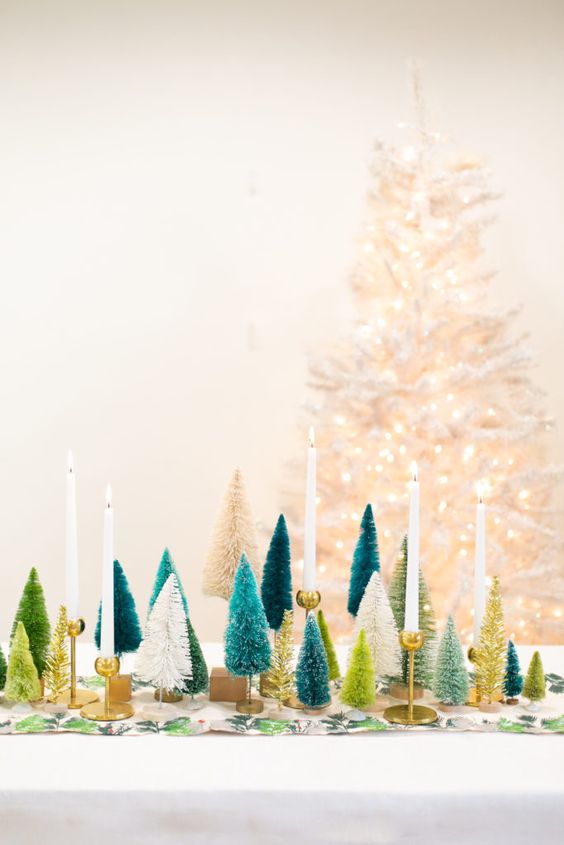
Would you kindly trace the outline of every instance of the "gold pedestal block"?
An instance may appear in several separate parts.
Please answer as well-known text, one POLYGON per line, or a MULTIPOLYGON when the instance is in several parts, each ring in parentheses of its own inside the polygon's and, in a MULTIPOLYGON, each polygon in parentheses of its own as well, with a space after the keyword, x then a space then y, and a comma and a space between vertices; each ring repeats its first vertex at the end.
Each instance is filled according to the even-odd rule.
POLYGON ((110 678, 109 685, 111 702, 123 702, 130 701, 132 697, 132 678, 131 674, 118 674, 110 678))
POLYGON ((209 697, 210 701, 218 701, 235 703, 244 699, 247 687, 247 679, 244 677, 237 677, 230 675, 225 667, 213 667, 210 674, 209 689, 209 697))

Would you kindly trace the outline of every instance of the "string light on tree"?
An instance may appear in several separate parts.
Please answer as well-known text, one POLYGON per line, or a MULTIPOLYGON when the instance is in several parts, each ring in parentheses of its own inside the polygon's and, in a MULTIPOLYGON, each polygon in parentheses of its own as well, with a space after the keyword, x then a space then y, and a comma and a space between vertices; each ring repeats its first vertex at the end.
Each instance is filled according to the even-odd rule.
MULTIPOLYGON (((353 548, 357 524, 339 514, 356 512, 370 501, 378 506, 383 574, 389 573, 407 526, 404 501, 407 456, 416 460, 427 482, 421 513, 421 557, 438 612, 443 617, 452 612, 458 629, 472 629, 473 558, 470 539, 462 543, 459 537, 475 519, 474 479, 488 479, 483 493, 492 504, 488 527, 488 546, 495 554, 495 567, 503 582, 508 630, 527 630, 536 641, 557 641, 559 629, 555 597, 564 594, 562 547, 551 497, 559 474, 546 457, 545 446, 553 428, 529 374, 531 360, 515 330, 514 312, 488 303, 488 289, 493 275, 483 262, 483 238, 495 196, 488 172, 474 157, 454 155, 445 135, 426 126, 423 103, 418 99, 416 125, 403 128, 404 141, 395 147, 378 141, 358 259, 350 278, 357 316, 348 335, 335 340, 312 362, 310 381, 316 391, 306 413, 315 421, 319 451, 318 490, 325 503, 318 531, 318 556, 328 568, 323 580, 323 607, 336 636, 346 636, 351 625, 342 612, 342 597, 346 589, 348 558, 336 541, 353 548), (525 586, 546 610, 539 619, 533 606, 517 609, 516 599, 525 586)), ((292 524, 301 526, 303 515, 299 489, 292 524)))

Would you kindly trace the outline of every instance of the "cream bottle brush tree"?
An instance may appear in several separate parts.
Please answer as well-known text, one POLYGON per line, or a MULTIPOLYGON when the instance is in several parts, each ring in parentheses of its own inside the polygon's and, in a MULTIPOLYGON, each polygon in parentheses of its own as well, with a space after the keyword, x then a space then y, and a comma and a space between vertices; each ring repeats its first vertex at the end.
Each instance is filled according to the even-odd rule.
POLYGON ((260 584, 260 569, 256 528, 246 487, 241 471, 238 466, 234 471, 224 497, 214 530, 203 572, 203 590, 206 595, 220 597, 228 600, 231 595, 236 574, 242 554, 246 555, 257 580, 260 584))
MULTIPOLYGON (((325 564, 323 606, 332 629, 343 639, 352 623, 341 611, 348 566, 361 518, 360 503, 376 501, 380 555, 385 572, 406 528, 407 470, 414 459, 428 480, 421 504, 421 561, 440 617, 453 613, 464 642, 470 643, 473 575, 475 483, 482 478, 489 503, 488 545, 504 585, 508 632, 519 630, 522 637, 556 642, 564 605, 564 571, 560 564, 562 543, 551 498, 557 472, 545 457, 545 441, 552 426, 539 391, 530 380, 531 359, 521 336, 516 333, 514 308, 493 306, 487 299, 493 274, 483 262, 483 236, 492 219, 492 201, 496 199, 487 169, 474 157, 457 153, 445 136, 428 126, 421 106, 415 126, 402 128, 403 139, 396 145, 376 143, 364 223, 350 283, 356 313, 353 326, 312 360, 310 380, 315 391, 305 412, 316 428, 318 449, 324 457, 318 467, 318 557, 325 564)), ((297 488, 294 507, 285 509, 296 532, 302 521, 300 492, 297 488)))

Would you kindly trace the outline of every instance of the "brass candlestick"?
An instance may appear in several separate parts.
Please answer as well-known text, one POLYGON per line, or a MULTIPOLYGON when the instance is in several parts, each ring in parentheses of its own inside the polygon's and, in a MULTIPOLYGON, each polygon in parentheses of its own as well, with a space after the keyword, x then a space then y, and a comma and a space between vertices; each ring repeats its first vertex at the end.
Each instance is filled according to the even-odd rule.
POLYGON ((321 598, 319 591, 315 590, 310 591, 298 590, 296 597, 297 604, 305 610, 306 620, 310 611, 314 609, 319 605, 321 598))
POLYGON ((120 662, 117 656, 109 657, 98 657, 95 662, 95 669, 98 674, 105 678, 105 698, 103 702, 97 702, 86 704, 81 710, 81 716, 90 720, 105 721, 119 720, 129 718, 134 712, 132 707, 128 703, 120 702, 114 702, 110 700, 110 678, 118 674, 120 666, 120 662))
POLYGON ((81 617, 73 620, 69 620, 67 631, 70 641, 70 669, 71 673, 70 688, 59 695, 56 700, 57 704, 62 703, 67 705, 69 709, 80 709, 86 704, 98 701, 99 697, 97 693, 88 689, 77 688, 76 683, 76 638, 85 630, 85 622, 81 617))
POLYGON ((395 705, 385 709, 383 715, 390 723, 408 725, 418 725, 431 724, 437 720, 438 715, 434 709, 423 705, 414 705, 414 661, 415 653, 424 645, 424 633, 420 631, 416 632, 402 631, 399 637, 401 647, 408 652, 408 704, 395 705))

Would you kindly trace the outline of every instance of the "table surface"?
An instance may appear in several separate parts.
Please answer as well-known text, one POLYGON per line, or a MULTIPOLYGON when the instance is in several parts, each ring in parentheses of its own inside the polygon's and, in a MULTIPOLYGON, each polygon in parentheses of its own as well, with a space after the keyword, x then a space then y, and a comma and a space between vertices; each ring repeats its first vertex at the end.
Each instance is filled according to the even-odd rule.
MULTIPOLYGON (((299 836, 303 842, 390 843, 471 843, 561 843, 564 833, 564 737, 560 735, 521 735, 429 732, 382 733, 347 736, 311 736, 251 737, 211 734, 190 738, 165 736, 111 737, 72 735, 0 736, 0 832, 0 841, 32 842, 41 824, 43 842, 59 841, 71 825, 83 843, 97 842, 111 831, 110 841, 166 844, 183 840, 189 833, 191 842, 287 842, 289 836, 299 836)), ((564 673, 564 646, 541 648, 546 671, 564 673)), ((79 671, 89 674, 90 647, 80 644, 79 671)), ((211 644, 204 649, 211 663, 217 663, 222 647, 211 644)), ((533 649, 522 646, 518 651, 525 666, 533 649)))

